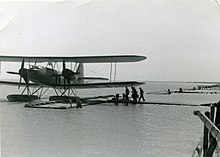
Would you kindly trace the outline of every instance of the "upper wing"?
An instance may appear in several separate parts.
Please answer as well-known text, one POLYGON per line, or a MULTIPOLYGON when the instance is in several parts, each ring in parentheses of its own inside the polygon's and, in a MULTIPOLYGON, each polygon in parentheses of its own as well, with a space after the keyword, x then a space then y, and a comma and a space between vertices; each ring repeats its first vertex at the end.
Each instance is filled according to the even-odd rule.
POLYGON ((118 62, 136 62, 141 61, 146 59, 148 57, 136 55, 113 55, 111 56, 81 56, 77 57, 67 56, 58 56, 54 57, 50 56, 0 56, 0 61, 7 62, 22 62, 23 58, 26 62, 63 62, 64 59, 66 61, 64 62, 68 62, 87 63, 99 63, 118 62))

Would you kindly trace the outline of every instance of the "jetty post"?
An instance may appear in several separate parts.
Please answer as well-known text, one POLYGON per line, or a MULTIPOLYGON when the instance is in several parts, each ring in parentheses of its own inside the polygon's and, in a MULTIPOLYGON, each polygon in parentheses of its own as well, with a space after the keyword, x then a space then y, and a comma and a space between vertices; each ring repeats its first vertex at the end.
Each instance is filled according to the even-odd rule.
POLYGON ((198 155, 196 156, 201 157, 202 154, 203 156, 204 157, 213 157, 213 155, 218 145, 220 146, 220 107, 220 101, 217 103, 211 104, 210 108, 210 112, 208 111, 206 111, 204 115, 201 111, 194 111, 194 115, 198 116, 203 123, 204 124, 203 137, 203 146, 198 149, 198 145, 196 149, 195 148, 195 153, 196 151, 198 155))

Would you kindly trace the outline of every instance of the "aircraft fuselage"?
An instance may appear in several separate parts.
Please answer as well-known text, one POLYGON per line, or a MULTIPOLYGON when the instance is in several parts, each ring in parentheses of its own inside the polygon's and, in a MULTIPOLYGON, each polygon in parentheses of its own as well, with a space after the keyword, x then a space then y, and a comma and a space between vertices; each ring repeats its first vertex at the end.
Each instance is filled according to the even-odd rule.
MULTIPOLYGON (((46 85, 51 86, 51 85, 62 84, 63 86, 64 82, 64 78, 60 75, 62 74, 56 70, 50 68, 44 67, 36 67, 28 69, 29 79, 31 81, 38 84, 46 85)), ((71 78, 71 83, 77 83, 77 76, 75 76, 71 78)))

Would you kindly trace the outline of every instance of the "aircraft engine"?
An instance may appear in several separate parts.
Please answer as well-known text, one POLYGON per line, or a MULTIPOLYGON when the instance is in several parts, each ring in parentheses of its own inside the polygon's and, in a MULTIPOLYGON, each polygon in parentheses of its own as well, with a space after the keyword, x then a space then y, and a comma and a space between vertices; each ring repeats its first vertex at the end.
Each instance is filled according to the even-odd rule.
POLYGON ((66 88, 66 80, 69 86, 71 81, 75 81, 79 78, 78 77, 77 75, 79 74, 79 72, 75 72, 71 70, 66 68, 65 61, 64 59, 63 62, 63 66, 62 75, 64 78, 64 88, 66 88))

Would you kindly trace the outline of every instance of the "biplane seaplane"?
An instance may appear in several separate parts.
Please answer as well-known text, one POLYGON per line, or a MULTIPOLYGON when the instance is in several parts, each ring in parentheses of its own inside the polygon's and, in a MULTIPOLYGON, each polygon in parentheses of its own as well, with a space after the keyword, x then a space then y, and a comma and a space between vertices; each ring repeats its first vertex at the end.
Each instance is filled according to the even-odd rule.
POLYGON ((57 99, 68 99, 77 97, 76 93, 76 89, 91 88, 102 88, 121 87, 125 87, 136 86, 144 84, 143 82, 131 81, 120 81, 122 82, 112 81, 111 79, 103 77, 84 77, 84 63, 111 63, 110 73, 112 76, 112 64, 123 62, 136 62, 141 61, 146 59, 146 56, 132 55, 113 55, 111 56, 94 56, 66 57, 33 56, 0 56, 0 62, 21 62, 20 70, 16 71, 7 71, 8 74, 18 75, 20 77, 20 81, 0 81, 1 84, 12 85, 18 86, 19 89, 22 85, 24 88, 21 94, 12 94, 7 96, 8 101, 32 101, 41 98, 44 93, 50 88, 54 89, 56 95, 51 97, 57 99), (76 63, 72 68, 67 68, 66 63, 76 63), (59 62, 62 66, 62 69, 59 71, 57 67, 59 62), (42 66, 42 63, 48 63, 47 66, 42 66))

